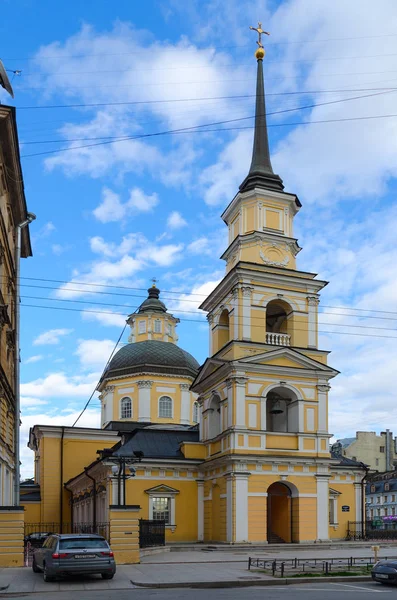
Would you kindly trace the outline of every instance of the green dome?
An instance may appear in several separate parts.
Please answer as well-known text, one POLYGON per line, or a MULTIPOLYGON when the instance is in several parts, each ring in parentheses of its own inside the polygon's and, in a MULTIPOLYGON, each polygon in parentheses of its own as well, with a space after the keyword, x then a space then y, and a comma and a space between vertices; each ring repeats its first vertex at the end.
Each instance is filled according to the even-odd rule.
POLYGON ((141 304, 139 308, 138 313, 142 313, 150 311, 159 312, 163 312, 163 313, 167 312, 167 308, 163 302, 159 300, 160 290, 154 286, 148 289, 148 298, 141 304))
POLYGON ((199 369, 199 364, 193 356, 173 343, 153 340, 145 341, 128 344, 119 350, 111 360, 103 376, 102 380, 117 377, 143 373, 160 373, 187 376, 195 378, 199 369))

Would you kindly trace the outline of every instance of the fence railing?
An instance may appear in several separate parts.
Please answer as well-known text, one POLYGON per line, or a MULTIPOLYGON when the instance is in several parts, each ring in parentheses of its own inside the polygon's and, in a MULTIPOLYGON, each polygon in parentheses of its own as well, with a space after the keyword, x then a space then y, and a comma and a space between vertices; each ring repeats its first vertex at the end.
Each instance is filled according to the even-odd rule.
POLYGON ((368 520, 363 523, 356 521, 349 521, 348 524, 346 536, 346 540, 351 541, 365 540, 374 541, 378 541, 397 540, 397 522, 387 523, 379 520, 368 520))
MULTIPOLYGON (((314 573, 329 575, 330 574, 343 571, 353 572, 358 570, 363 572, 371 569, 374 563, 374 557, 327 558, 299 559, 298 558, 279 560, 275 559, 263 559, 250 557, 248 563, 248 570, 257 569, 269 572, 275 577, 294 576, 294 575, 314 573)), ((382 557, 382 560, 387 560, 387 557, 382 557)))
POLYGON ((139 544, 140 548, 143 548, 157 546, 165 546, 165 520, 151 520, 139 519, 139 544))

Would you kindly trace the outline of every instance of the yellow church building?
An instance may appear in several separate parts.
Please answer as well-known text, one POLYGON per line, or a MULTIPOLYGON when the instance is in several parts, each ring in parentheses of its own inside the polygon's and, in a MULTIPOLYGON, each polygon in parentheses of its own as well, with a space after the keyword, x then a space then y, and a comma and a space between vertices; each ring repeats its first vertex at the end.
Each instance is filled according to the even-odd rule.
POLYGON ((166 310, 157 287, 150 288, 148 297, 128 320, 131 331, 128 343, 114 355, 98 385, 101 403, 101 429, 40 426, 31 428, 29 446, 35 453, 35 480, 26 484, 25 521, 32 529, 54 527, 58 529, 92 527, 105 533, 110 511, 119 508, 143 520, 165 520, 167 543, 190 542, 249 543, 299 543, 345 538, 348 521, 363 520, 363 464, 334 455, 329 452, 328 407, 329 381, 339 373, 327 364, 328 352, 318 347, 318 315, 319 293, 327 283, 297 268, 296 257, 300 249, 293 235, 293 222, 302 205, 296 195, 285 191, 281 178, 272 171, 267 133, 263 73, 264 50, 260 46, 256 53, 257 65, 256 115, 252 160, 248 175, 222 216, 229 232, 229 243, 222 256, 226 264, 226 275, 200 307, 207 312, 211 353, 201 368, 193 357, 177 345, 177 319, 166 310))

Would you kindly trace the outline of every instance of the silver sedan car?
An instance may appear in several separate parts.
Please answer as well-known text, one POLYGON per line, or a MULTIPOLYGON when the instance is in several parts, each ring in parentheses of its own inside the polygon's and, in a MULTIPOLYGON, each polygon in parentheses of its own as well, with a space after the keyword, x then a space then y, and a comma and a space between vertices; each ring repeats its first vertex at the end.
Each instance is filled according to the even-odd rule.
POLYGON ((53 581, 56 577, 73 574, 101 574, 103 579, 112 579, 116 571, 116 565, 113 553, 107 541, 102 536, 91 534, 53 534, 48 537, 41 548, 34 549, 32 568, 35 573, 43 572, 44 582, 53 581))

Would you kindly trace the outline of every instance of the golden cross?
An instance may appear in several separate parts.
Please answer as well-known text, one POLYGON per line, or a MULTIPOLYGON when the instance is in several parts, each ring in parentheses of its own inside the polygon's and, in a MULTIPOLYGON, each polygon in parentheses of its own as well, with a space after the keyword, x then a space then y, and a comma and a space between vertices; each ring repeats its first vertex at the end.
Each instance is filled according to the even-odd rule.
POLYGON ((152 283, 152 287, 156 287, 157 279, 155 278, 153 278, 151 279, 152 283))
POLYGON ((258 26, 259 27, 255 28, 251 26, 249 28, 252 30, 256 31, 258 34, 259 39, 256 42, 260 48, 263 48, 262 39, 262 34, 270 35, 270 33, 262 29, 262 23, 260 22, 258 22, 258 26))

